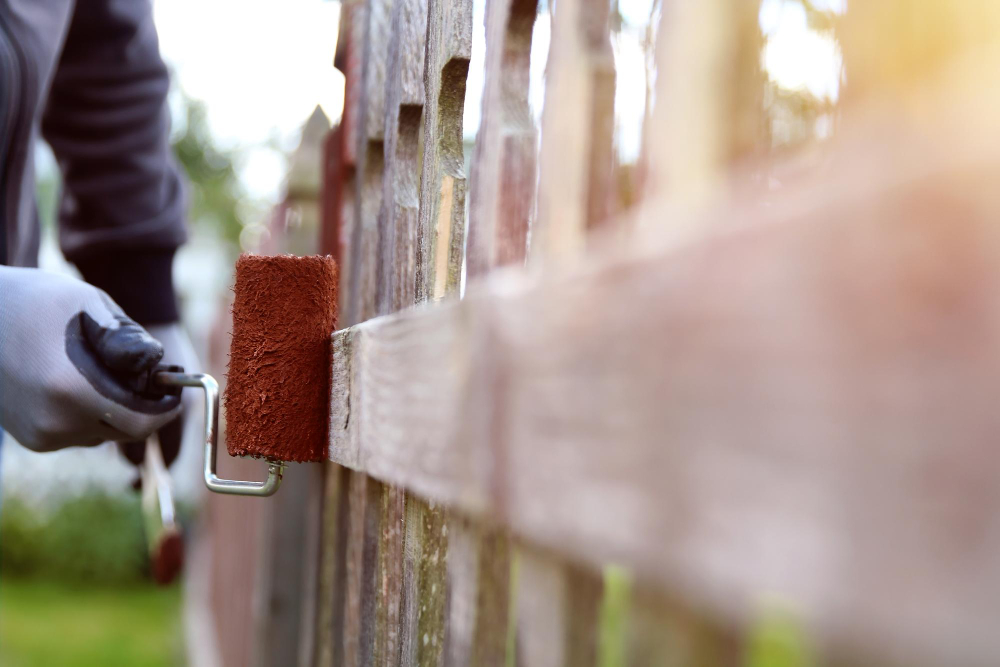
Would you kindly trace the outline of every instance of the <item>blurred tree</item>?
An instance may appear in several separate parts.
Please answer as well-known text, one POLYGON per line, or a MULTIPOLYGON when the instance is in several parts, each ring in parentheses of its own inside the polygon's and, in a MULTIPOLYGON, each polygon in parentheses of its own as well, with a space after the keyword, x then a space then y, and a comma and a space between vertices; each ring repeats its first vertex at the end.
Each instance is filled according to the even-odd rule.
POLYGON ((216 145, 208 126, 205 108, 202 102, 184 97, 183 131, 173 143, 174 151, 190 182, 190 198, 189 219, 192 226, 213 234, 231 246, 234 253, 238 251, 239 237, 243 227, 238 210, 240 204, 248 202, 248 196, 236 173, 235 164, 237 157, 234 151, 222 149, 216 145))

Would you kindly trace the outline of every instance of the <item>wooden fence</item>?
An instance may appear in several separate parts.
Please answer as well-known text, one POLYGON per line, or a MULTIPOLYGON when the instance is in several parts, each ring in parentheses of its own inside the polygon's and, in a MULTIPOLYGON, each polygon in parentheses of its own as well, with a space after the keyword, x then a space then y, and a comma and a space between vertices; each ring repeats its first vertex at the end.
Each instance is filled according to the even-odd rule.
POLYGON ((1000 230, 998 100, 997 12, 986 3, 869 1, 833 17, 848 81, 841 105, 828 112, 834 136, 776 151, 760 61, 759 1, 662 2, 654 14, 655 105, 650 103, 639 164, 629 170, 614 158, 615 62, 609 32, 617 14, 607 2, 560 0, 554 4, 540 127, 531 112, 527 91, 536 0, 487 1, 482 119, 466 175, 462 123, 473 40, 472 0, 344 0, 336 64, 346 77, 345 115, 326 145, 323 246, 341 262, 340 330, 333 334, 330 460, 321 480, 281 490, 296 525, 264 542, 286 581, 284 611, 265 610, 243 664, 360 665, 645 665, 994 664, 1000 649, 1000 507, 997 442, 1000 431, 1000 230))

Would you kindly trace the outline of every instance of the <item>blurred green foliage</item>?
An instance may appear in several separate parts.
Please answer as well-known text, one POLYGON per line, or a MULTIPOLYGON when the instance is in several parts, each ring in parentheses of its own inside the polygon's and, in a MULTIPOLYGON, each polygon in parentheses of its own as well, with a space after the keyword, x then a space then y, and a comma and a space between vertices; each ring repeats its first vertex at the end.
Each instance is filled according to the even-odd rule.
POLYGON ((5 577, 18 576, 41 576, 80 582, 118 584, 144 580, 148 571, 148 558, 143 531, 142 515, 138 496, 124 495, 113 496, 103 492, 94 491, 66 501, 47 516, 16 497, 5 498, 0 513, 0 566, 5 577))
MULTIPOLYGON (((149 561, 143 529, 143 518, 138 494, 110 494, 103 491, 94 490, 69 499, 51 511, 41 511, 15 496, 4 497, 0 514, 0 570, 4 577, 35 577, 79 583, 116 585, 148 581, 149 561)), ((179 508, 182 517, 189 515, 187 508, 179 508)))
POLYGON ((14 579, 4 576, 0 581, 0 663, 5 667, 46 667, 63 665, 77 667, 154 667, 184 664, 183 641, 180 623, 181 587, 158 588, 151 585, 117 586, 81 585, 75 586, 43 579, 14 579))
POLYGON ((748 637, 745 661, 745 667, 814 667, 817 662, 808 634, 801 620, 792 612, 776 605, 769 605, 759 616, 748 637))
POLYGON ((238 246, 240 233, 243 227, 238 214, 238 204, 248 201, 247 194, 237 175, 235 166, 236 153, 218 147, 211 134, 203 102, 184 98, 184 122, 178 124, 185 129, 174 142, 173 147, 176 156, 188 176, 190 195, 189 219, 191 223, 212 232, 220 239, 231 245, 235 253, 238 246))
POLYGON ((632 581, 628 570, 619 566, 610 565, 605 567, 603 572, 604 594, 600 608, 598 646, 598 666, 603 667, 623 667, 627 662, 627 646, 628 612, 631 604, 632 590, 632 581))

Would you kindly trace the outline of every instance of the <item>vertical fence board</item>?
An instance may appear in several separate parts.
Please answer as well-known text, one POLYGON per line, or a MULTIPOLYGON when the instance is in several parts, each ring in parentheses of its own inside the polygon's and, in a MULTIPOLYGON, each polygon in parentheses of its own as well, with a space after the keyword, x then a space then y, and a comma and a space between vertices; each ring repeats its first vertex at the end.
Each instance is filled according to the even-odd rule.
POLYGON ((598 664, 601 611, 604 587, 601 575, 590 569, 567 563, 530 545, 520 544, 517 549, 518 573, 516 600, 517 609, 516 652, 516 664, 523 667, 578 666, 592 666, 598 664))
POLYGON ((517 587, 517 667, 563 667, 566 663, 566 647, 564 639, 567 635, 566 607, 565 602, 567 596, 565 566, 558 562, 552 557, 520 544, 518 548, 519 572, 517 587))
POLYGON ((376 623, 374 643, 374 665, 398 665, 399 651, 400 601, 403 583, 403 564, 402 560, 405 493, 398 487, 387 485, 379 485, 381 506, 379 519, 380 525, 376 587, 376 623))
POLYGON ((420 600, 417 619, 417 664, 421 667, 434 667, 442 664, 445 641, 445 623, 448 600, 447 595, 447 572, 448 540, 445 511, 440 507, 421 502, 419 506, 421 529, 419 577, 417 591, 420 600))
POLYGON ((577 254, 583 248, 586 229, 600 225, 609 217, 615 197, 613 178, 613 139, 614 127, 615 65, 609 37, 609 3, 603 0, 565 0, 557 3, 554 12, 551 43, 546 69, 545 105, 543 109, 537 217, 532 226, 531 259, 577 254))
POLYGON ((598 652, 599 622, 601 603, 604 590, 601 576, 592 571, 570 565, 564 567, 564 575, 567 581, 566 612, 567 623, 565 629, 566 665, 585 667, 597 665, 598 652))
MULTIPOLYGON (((361 268, 364 275, 376 277, 375 309, 378 314, 390 313, 413 303, 414 253, 419 200, 418 193, 420 163, 418 146, 424 96, 423 87, 424 42, 426 31, 426 0, 396 0, 392 6, 384 93, 383 150, 384 170, 377 222, 377 253, 364 259, 373 265, 361 268)), ((405 495, 402 489, 386 485, 381 487, 382 506, 378 548, 378 579, 376 606, 375 664, 394 665, 399 663, 401 635, 406 634, 401 625, 402 603, 406 581, 404 574, 405 495)))
POLYGON ((647 186, 651 194, 668 194, 679 202, 695 204, 701 202, 723 184, 728 171, 734 162, 748 159, 767 147, 763 109, 763 73, 760 66, 762 39, 758 22, 760 0, 705 0, 695 3, 678 0, 664 0, 655 54, 657 72, 656 101, 646 147, 649 167, 647 186))
POLYGON ((357 177, 349 279, 347 311, 344 324, 351 324, 368 319, 376 313, 376 275, 378 244, 378 216, 381 205, 384 159, 385 101, 385 84, 391 20, 392 0, 368 0, 364 6, 365 47, 361 71, 356 168, 357 177))
MULTIPOLYGON (((363 0, 347 0, 342 6, 335 65, 345 76, 344 108, 341 121, 340 154, 342 162, 342 182, 332 185, 339 190, 340 207, 336 214, 340 219, 340 251, 337 259, 340 264, 339 317, 342 326, 355 322, 353 311, 353 298, 351 288, 355 262, 355 247, 358 241, 358 226, 356 201, 358 185, 357 158, 360 132, 359 128, 362 110, 361 77, 364 62, 366 17, 367 11, 363 0)), ((332 187, 329 182, 324 187, 332 187)))
POLYGON ((420 162, 419 157, 419 137, 424 101, 423 70, 427 9, 427 0, 396 0, 392 15, 387 77, 385 85, 384 157, 386 167, 378 225, 379 229, 378 278, 378 313, 388 313, 410 305, 414 298, 414 263, 419 195, 420 162))
MULTIPOLYGON (((486 34, 485 73, 481 121, 472 162, 466 268, 470 280, 482 275, 496 267, 525 260, 529 223, 535 200, 536 133, 528 102, 531 39, 537 8, 536 0, 498 0, 487 3, 485 22, 486 34)), ((449 532, 450 539, 459 539, 460 548, 449 553, 450 601, 451 609, 446 652, 449 665, 504 665, 506 660, 511 558, 509 534, 502 528, 471 527, 459 520, 449 532)))
POLYGON ((348 521, 348 470, 338 465, 330 463, 325 465, 323 500, 323 523, 320 576, 319 583, 315 656, 315 666, 320 667, 331 667, 344 664, 343 635, 341 631, 344 618, 346 579, 346 552, 348 521))
POLYGON ((503 667, 506 662, 510 591, 511 553, 510 536, 504 528, 484 527, 478 538, 475 621, 474 627, 471 664, 480 667, 503 667))
POLYGON ((452 514, 447 518, 448 550, 447 572, 448 576, 448 620, 446 628, 444 658, 446 667, 463 667, 471 664, 476 613, 476 589, 478 545, 477 536, 473 528, 462 518, 452 514))
POLYGON ((423 172, 421 181, 416 284, 417 302, 457 291, 461 278, 467 186, 464 167, 463 134, 464 100, 472 46, 472 4, 470 0, 429 0, 426 48, 425 81, 427 112, 424 117, 423 172))
MULTIPOLYGON (((626 642, 626 664, 632 667, 659 667, 663 665, 691 665, 697 667, 726 667, 747 663, 740 640, 735 633, 710 621, 696 611, 685 607, 649 591, 646 587, 637 586, 628 611, 626 642)), ((788 664, 813 664, 809 662, 801 662, 793 658, 788 664)))
POLYGON ((374 643, 376 604, 377 549, 381 494, 381 485, 362 473, 353 471, 349 475, 346 585, 345 606, 343 628, 344 664, 348 667, 366 667, 374 664, 374 643))
MULTIPOLYGON (((386 75, 393 0, 368 0, 356 12, 361 15, 361 65, 348 74, 348 88, 354 96, 347 101, 353 105, 356 120, 354 135, 345 138, 354 143, 356 171, 350 240, 347 283, 341 291, 346 300, 341 305, 341 326, 353 324, 376 315, 379 218, 383 190, 386 75)), ((341 628, 345 665, 359 667, 374 665, 377 630, 381 649, 387 650, 389 609, 378 606, 386 600, 378 593, 377 580, 386 564, 382 557, 388 555, 384 545, 382 522, 383 515, 382 500, 389 491, 382 485, 357 472, 350 472, 348 503, 344 618, 341 628)))
POLYGON ((495 0, 486 6, 486 34, 485 73, 481 120, 471 170, 469 231, 467 254, 467 276, 472 279, 499 265, 522 262, 526 253, 526 242, 531 214, 534 208, 536 133, 528 101, 530 56, 533 27, 537 9, 536 0, 495 0))

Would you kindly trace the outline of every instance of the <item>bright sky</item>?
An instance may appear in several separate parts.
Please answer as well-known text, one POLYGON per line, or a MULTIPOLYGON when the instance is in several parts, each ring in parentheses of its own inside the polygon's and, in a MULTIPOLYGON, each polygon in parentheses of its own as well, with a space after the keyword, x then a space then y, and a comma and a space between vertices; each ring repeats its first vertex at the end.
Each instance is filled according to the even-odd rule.
MULTIPOLYGON (((185 93, 206 103, 211 131, 222 145, 241 148, 244 158, 238 170, 252 195, 274 199, 278 194, 285 167, 281 151, 293 148, 300 126, 318 103, 332 120, 340 116, 343 98, 343 76, 332 66, 338 28, 339 2, 328 0, 155 0, 155 13, 163 55, 175 72, 175 82, 185 93)), ((840 54, 834 41, 809 29, 804 10, 796 0, 763 0, 760 17, 761 26, 769 41, 762 59, 772 78, 787 89, 807 89, 819 97, 836 98, 839 86, 840 54)), ((642 43, 653 0, 620 0, 619 6, 625 24, 613 47, 618 77, 616 96, 616 141, 620 156, 628 161, 638 155, 645 104, 646 54, 642 43)), ((475 0, 473 51, 464 124, 467 136, 473 136, 479 123, 484 51, 484 0, 475 0)), ((549 5, 545 0, 533 36, 530 99, 535 116, 540 118, 544 92, 544 68, 550 35, 549 5)), ((846 0, 813 0, 816 6, 843 12, 846 0)))
POLYGON ((266 197, 276 197, 285 169, 280 153, 267 145, 287 150, 295 146, 299 128, 318 103, 332 120, 339 117, 343 98, 343 76, 332 66, 337 39, 340 4, 332 0, 155 0, 154 10, 163 56, 173 70, 176 83, 188 96, 205 101, 211 130, 221 145, 245 149, 246 155, 239 172, 252 193, 266 197))
MULTIPOLYGON (((805 10, 801 4, 792 0, 763 0, 760 13, 760 24, 767 41, 763 55, 763 62, 771 77, 784 88, 795 90, 807 90, 820 99, 836 100, 839 92, 840 71, 842 59, 838 45, 832 37, 809 30, 805 10)), ((845 0, 815 0, 817 8, 828 8, 840 13, 845 9, 845 0)))

